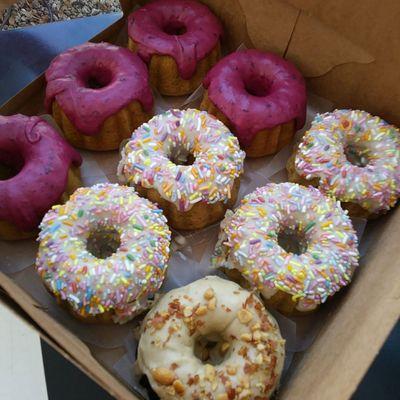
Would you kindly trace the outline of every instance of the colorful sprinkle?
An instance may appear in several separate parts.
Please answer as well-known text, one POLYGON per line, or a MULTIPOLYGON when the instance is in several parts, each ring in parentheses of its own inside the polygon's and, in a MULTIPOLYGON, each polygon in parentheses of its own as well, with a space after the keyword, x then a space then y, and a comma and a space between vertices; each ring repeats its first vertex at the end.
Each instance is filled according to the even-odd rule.
POLYGON ((261 287, 261 292, 267 297, 273 296, 278 289, 292 295, 295 301, 301 302, 302 307, 312 307, 323 302, 350 281, 354 269, 358 264, 357 237, 347 213, 341 209, 339 203, 312 187, 305 187, 291 183, 269 184, 246 196, 236 212, 228 211, 221 225, 221 231, 212 261, 214 267, 234 268, 240 271, 254 288, 261 287), (282 248, 277 240, 280 232, 297 232, 306 245, 301 254, 295 254, 282 248), (260 209, 260 198, 266 215, 261 218, 259 213, 254 211, 260 209))
POLYGON ((53 207, 45 216, 40 226, 41 231, 39 237, 40 245, 36 263, 38 272, 46 285, 55 295, 67 300, 74 311, 83 316, 93 316, 109 311, 113 312, 115 322, 124 323, 148 307, 148 298, 158 291, 164 279, 169 255, 170 232, 166 223, 166 219, 154 204, 138 196, 133 188, 112 184, 99 184, 89 188, 79 188, 64 205, 53 207), (118 233, 120 244, 114 253, 105 258, 97 258, 86 248, 89 236, 98 233, 100 229, 118 233), (79 219, 73 218, 77 214, 79 219))
POLYGON ((356 203, 371 214, 378 214, 386 211, 393 207, 400 196, 400 133, 398 129, 378 117, 375 117, 364 111, 354 110, 335 110, 334 112, 318 115, 313 122, 310 130, 305 133, 296 153, 295 162, 296 172, 302 177, 308 180, 318 178, 319 182, 318 187, 321 191, 345 203, 356 203))
POLYGON ((156 189, 162 197, 175 204, 180 211, 187 211, 197 202, 204 201, 211 204, 221 201, 227 201, 231 195, 231 189, 235 180, 243 173, 243 162, 245 154, 241 151, 237 140, 221 122, 211 116, 206 112, 193 109, 183 110, 174 109, 152 118, 148 123, 141 126, 134 132, 131 139, 125 146, 121 153, 122 158, 118 168, 118 174, 121 182, 156 189), (185 161, 191 153, 195 159, 192 165, 178 165, 169 159, 185 161), (143 140, 150 135, 149 140, 143 140))

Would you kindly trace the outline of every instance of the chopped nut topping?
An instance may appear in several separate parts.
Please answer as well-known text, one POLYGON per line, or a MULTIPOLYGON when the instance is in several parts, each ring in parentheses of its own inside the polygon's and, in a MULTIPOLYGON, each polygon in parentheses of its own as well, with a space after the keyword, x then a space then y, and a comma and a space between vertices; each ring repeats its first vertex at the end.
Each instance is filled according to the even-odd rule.
POLYGON ((251 342, 252 340, 252 335, 248 333, 245 333, 241 335, 240 338, 242 340, 247 342, 251 342))
POLYGON ((200 308, 199 306, 195 312, 196 315, 201 316, 205 315, 207 312, 207 307, 205 306, 200 306, 200 308))
POLYGON ((171 395, 173 396, 177 393, 176 392, 173 386, 170 386, 166 388, 166 392, 171 395))
POLYGON ((232 388, 231 388, 227 391, 229 400, 234 399, 236 395, 236 390, 232 388))
POLYGON ((227 394, 225 393, 221 393, 223 394, 218 394, 216 398, 216 400, 229 400, 229 398, 227 394))
POLYGON ((153 323, 153 327, 157 330, 163 329, 162 328, 164 325, 165 324, 163 320, 157 320, 159 321, 154 321, 153 323))
POLYGON ((257 345, 257 348, 259 351, 263 351, 265 349, 265 345, 264 345, 260 343, 260 344, 257 345))
POLYGON ((215 297, 213 298, 208 301, 208 306, 207 304, 208 309, 212 311, 215 310, 216 306, 216 299, 215 297))
POLYGON ((212 381, 216 378, 215 377, 216 372, 214 366, 213 366, 210 364, 206 364, 205 367, 205 376, 207 380, 212 381))
POLYGON ((250 322, 253 318, 253 315, 248 311, 244 309, 242 309, 238 311, 237 316, 239 320, 242 324, 246 324, 250 322))
POLYGON ((190 386, 194 384, 197 384, 199 381, 199 375, 195 374, 197 375, 192 376, 194 377, 189 377, 187 384, 190 386))
POLYGON ((247 389, 246 389, 242 391, 239 397, 239 399, 251 398, 250 397, 252 393, 251 390, 247 389))
POLYGON ((263 357, 261 353, 259 354, 258 354, 255 360, 255 362, 256 364, 261 365, 263 362, 263 357))
POLYGON ((173 382, 173 386, 177 394, 181 395, 185 392, 185 388, 183 384, 180 380, 176 380, 173 382))
POLYGON ((183 311, 184 318, 185 317, 189 317, 191 316, 193 311, 192 307, 188 306, 186 306, 183 311))
POLYGON ((228 366, 227 369, 227 373, 232 376, 236 374, 237 370, 237 367, 233 366, 228 366))
POLYGON ((261 327, 259 323, 256 323, 252 325, 251 328, 251 329, 253 332, 261 329, 261 327))
POLYGON ((164 311, 165 312, 161 312, 160 315, 161 316, 164 318, 168 318, 169 317, 169 313, 164 311))
POLYGON ((166 368, 161 367, 152 370, 152 375, 155 381, 160 384, 166 386, 170 385, 174 382, 175 378, 175 373, 170 370, 166 368))
POLYGON ((248 350, 246 346, 242 346, 239 351, 238 354, 245 358, 247 355, 248 350))
POLYGON ((258 366, 257 364, 249 363, 246 362, 243 369, 246 374, 253 374, 258 370, 258 366))
POLYGON ((256 342, 261 340, 261 332, 259 331, 255 331, 253 334, 253 340, 256 341, 256 342))
POLYGON ((225 353, 229 348, 230 347, 230 343, 229 342, 226 342, 222 343, 222 344, 220 349, 221 353, 225 353))
POLYGON ((214 290, 212 288, 208 288, 205 292, 204 295, 204 299, 208 300, 212 300, 210 299, 214 298, 214 290))
POLYGON ((248 389, 250 387, 250 383, 249 378, 245 376, 245 378, 244 376, 242 380, 241 378, 241 383, 244 388, 248 389))

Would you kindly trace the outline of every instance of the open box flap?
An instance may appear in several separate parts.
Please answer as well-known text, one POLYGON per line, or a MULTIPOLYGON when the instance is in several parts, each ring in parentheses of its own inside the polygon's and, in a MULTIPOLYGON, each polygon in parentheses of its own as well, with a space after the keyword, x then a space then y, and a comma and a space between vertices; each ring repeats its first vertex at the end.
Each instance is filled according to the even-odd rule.
POLYGON ((261 49, 274 51, 291 60, 299 67, 305 77, 314 77, 324 75, 336 66, 349 63, 368 63, 374 60, 368 51, 354 43, 329 26, 321 22, 317 17, 283 1, 273 0, 266 2, 262 0, 251 1, 239 0, 244 13, 246 17, 248 34, 254 46, 261 49))

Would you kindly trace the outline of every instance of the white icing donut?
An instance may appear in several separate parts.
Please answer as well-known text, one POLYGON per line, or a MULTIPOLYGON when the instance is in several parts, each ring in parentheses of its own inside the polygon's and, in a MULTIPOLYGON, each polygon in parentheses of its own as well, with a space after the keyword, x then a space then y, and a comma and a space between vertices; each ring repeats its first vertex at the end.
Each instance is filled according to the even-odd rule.
POLYGON ((45 216, 40 226, 41 231, 39 235, 40 245, 36 263, 38 272, 49 290, 58 298, 68 303, 74 312, 84 318, 105 313, 110 311, 115 322, 123 323, 148 307, 148 298, 158 290, 164 279, 169 255, 170 232, 161 210, 149 201, 138 196, 133 188, 112 184, 99 184, 89 188, 77 189, 66 204, 54 206, 45 216), (97 242, 103 239, 107 244, 116 234, 120 243, 116 251, 105 258, 96 257, 88 250, 88 242, 90 235, 95 235, 97 242))
POLYGON ((310 311, 350 282, 354 269, 358 264, 358 240, 350 219, 337 201, 324 195, 317 189, 292 183, 267 184, 246 196, 235 212, 228 212, 221 224, 221 230, 213 259, 213 266, 236 269, 251 286, 259 290, 268 300, 279 290, 291 295, 298 311, 310 311), (283 232, 302 236, 304 247, 298 254, 285 250, 279 243, 279 235, 283 232))
POLYGON ((125 146, 121 153, 121 159, 118 169, 118 174, 121 182, 129 184, 139 184, 146 188, 153 188, 157 190, 161 197, 175 204, 179 211, 187 211, 196 203, 202 201, 211 204, 221 201, 227 202, 231 197, 231 192, 234 182, 243 172, 243 162, 245 155, 240 149, 237 139, 224 124, 206 112, 193 109, 181 110, 173 109, 152 118, 149 122, 142 125, 132 134, 132 138, 125 146), (177 165, 169 159, 186 159, 187 155, 192 153, 195 159, 192 165, 177 165))
POLYGON ((327 194, 336 198, 342 202, 358 204, 370 214, 378 214, 386 211, 395 205, 400 194, 400 135, 399 130, 378 117, 375 117, 364 111, 354 110, 334 110, 336 111, 316 116, 311 127, 304 135, 295 156, 295 166, 297 174, 308 180, 318 178, 318 188, 327 194), (346 154, 354 159, 354 164, 346 158, 346 154))
POLYGON ((238 399, 267 399, 277 387, 284 362, 284 341, 281 336, 276 322, 255 295, 243 289, 235 283, 213 276, 209 276, 181 288, 170 291, 153 308, 144 321, 138 349, 138 366, 147 376, 152 387, 162 400, 177 399, 215 399, 219 400, 238 399), (205 364, 194 355, 195 342, 202 338, 217 338, 221 339, 216 350, 222 359, 218 365, 205 364))

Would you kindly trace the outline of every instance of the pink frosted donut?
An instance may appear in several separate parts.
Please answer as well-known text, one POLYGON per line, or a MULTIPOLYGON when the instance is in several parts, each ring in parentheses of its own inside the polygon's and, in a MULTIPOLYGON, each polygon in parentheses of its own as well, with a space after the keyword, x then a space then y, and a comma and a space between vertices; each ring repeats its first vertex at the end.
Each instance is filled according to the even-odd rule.
POLYGON ((200 84, 206 73, 216 62, 220 56, 220 38, 223 31, 220 22, 206 6, 196 1, 190 0, 156 0, 145 5, 132 13, 128 18, 129 49, 137 53, 149 65, 150 80, 160 93, 166 95, 183 95, 194 91, 200 84))
POLYGON ((204 79, 203 84, 207 91, 207 100, 203 100, 202 107, 212 113, 217 111, 216 116, 226 122, 239 139, 240 144, 244 147, 249 147, 258 133, 263 131, 272 129, 294 121, 293 130, 299 129, 304 125, 306 113, 306 91, 304 79, 299 72, 293 65, 276 54, 251 49, 247 50, 234 52, 221 60, 212 68, 204 79))
POLYGON ((121 140, 129 136, 134 129, 149 118, 141 114, 150 113, 153 105, 153 99, 149 83, 147 68, 141 59, 127 49, 104 43, 87 43, 66 51, 55 58, 46 72, 46 78, 47 82, 45 104, 48 111, 52 113, 67 139, 75 146, 97 150, 107 150, 118 147, 121 140), (102 149, 101 142, 98 148, 94 145, 88 146, 79 135, 96 136, 100 142, 103 138, 106 143, 102 149), (110 146, 110 137, 115 134, 122 136, 119 141, 110 146), (126 114, 118 115, 123 110, 126 114), (132 108, 134 102, 138 103, 132 108), (109 120, 115 117, 115 121, 109 120))
POLYGON ((0 238, 7 239, 16 239, 22 236, 26 238, 26 233, 36 229, 41 219, 51 206, 58 202, 66 190, 69 179, 69 171, 71 167, 79 167, 82 161, 80 155, 45 121, 38 117, 30 117, 22 115, 0 116, 0 164, 8 166, 17 171, 17 174, 5 180, 0 180, 0 238), (16 227, 11 232, 11 227, 16 227))

